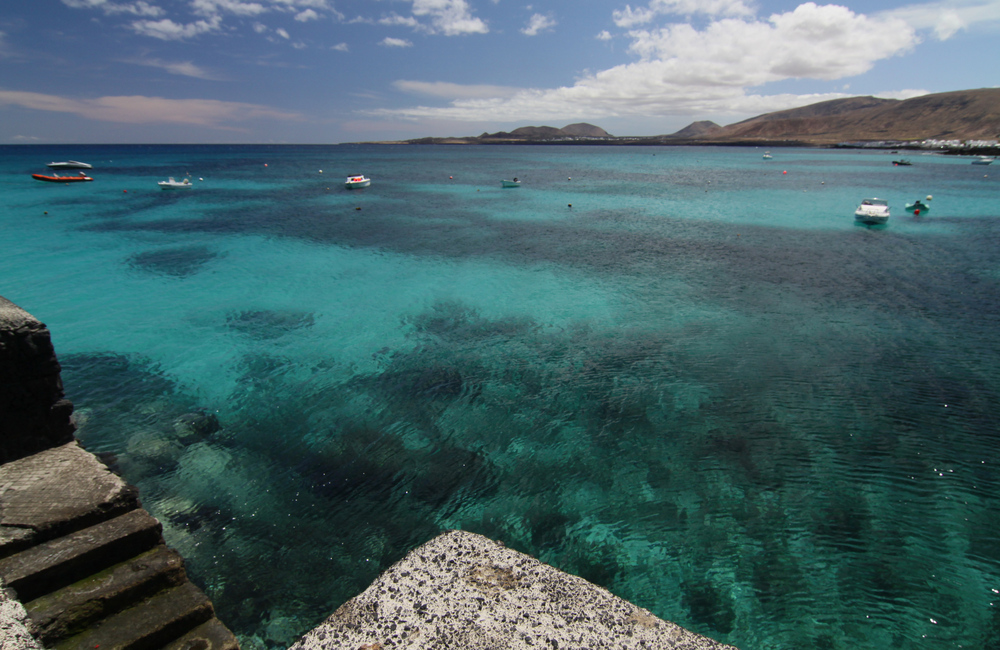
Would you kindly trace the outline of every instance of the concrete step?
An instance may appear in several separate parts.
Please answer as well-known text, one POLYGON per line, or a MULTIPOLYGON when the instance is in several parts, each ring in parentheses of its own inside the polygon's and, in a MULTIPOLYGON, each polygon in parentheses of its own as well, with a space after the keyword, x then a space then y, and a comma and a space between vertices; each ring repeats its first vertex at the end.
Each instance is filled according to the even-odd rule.
POLYGON ((162 544, 148 551, 58 590, 23 604, 28 613, 30 630, 40 640, 47 645, 80 633, 98 621, 114 614, 163 590, 183 584, 186 580, 183 561, 179 554, 162 544))
MULTIPOLYGON (((214 617, 214 611, 211 603, 202 591, 188 582, 158 594, 110 617, 84 632, 49 646, 55 650, 149 650, 157 649, 174 642, 214 617)), ((203 649, 207 646, 197 645, 190 648, 198 647, 203 649)))
POLYGON ((161 650, 240 650, 237 639, 229 629, 217 618, 213 618, 200 625, 179 639, 164 646, 161 650))
POLYGON ((133 557, 163 542, 160 523, 144 510, 138 509, 59 538, 32 547, 0 560, 0 576, 8 587, 14 589, 22 602, 27 602, 71 584, 120 562, 122 558, 133 557))
POLYGON ((0 465, 0 559, 36 545, 97 524, 139 507, 137 490, 112 472, 94 456, 74 442, 0 465))

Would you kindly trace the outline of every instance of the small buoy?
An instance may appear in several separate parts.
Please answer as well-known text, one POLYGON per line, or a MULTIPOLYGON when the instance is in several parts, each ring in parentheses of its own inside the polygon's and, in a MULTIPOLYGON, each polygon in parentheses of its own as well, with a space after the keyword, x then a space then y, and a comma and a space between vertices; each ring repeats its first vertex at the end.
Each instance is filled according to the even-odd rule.
POLYGON ((787 170, 786 170, 782 172, 784 173, 782 174, 787 174, 787 170))
POLYGON ((48 213, 48 211, 44 211, 44 213, 42 214, 47 215, 48 213))
POLYGON ((568 180, 572 180, 571 177, 568 177, 567 181, 568 180))
POLYGON ((127 193, 127 190, 123 190, 123 193, 127 193))
POLYGON ((453 176, 449 176, 449 179, 453 179, 453 176))
POLYGON ((919 209, 915 209, 914 212, 915 216, 919 216, 920 215, 920 211, 919 209))
POLYGON ((927 195, 926 198, 927 201, 929 201, 933 199, 932 195, 927 195))
POLYGON ((320 169, 319 172, 321 175, 323 172, 323 170, 320 169))
POLYGON ((360 207, 356 207, 355 209, 359 211, 363 208, 360 207))
POLYGON ((263 165, 266 167, 269 165, 266 163, 263 165))
POLYGON ((820 185, 825 185, 825 181, 820 183, 822 184, 820 185))
POLYGON ((204 180, 203 177, 199 177, 199 181, 203 181, 204 180))

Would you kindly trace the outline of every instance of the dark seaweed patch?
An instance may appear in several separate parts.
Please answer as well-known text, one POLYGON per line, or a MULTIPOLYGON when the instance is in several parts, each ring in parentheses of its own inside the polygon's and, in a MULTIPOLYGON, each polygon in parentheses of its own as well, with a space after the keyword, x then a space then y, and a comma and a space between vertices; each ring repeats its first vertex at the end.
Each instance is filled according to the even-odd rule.
POLYGON ((275 339, 295 330, 310 327, 314 324, 314 315, 308 312, 265 310, 249 310, 230 314, 226 320, 227 326, 231 329, 252 338, 260 340, 275 339))
POLYGON ((191 276, 199 271, 209 262, 218 257, 217 253, 204 246, 190 246, 161 249, 139 253, 129 257, 128 264, 135 269, 151 273, 179 277, 191 276))

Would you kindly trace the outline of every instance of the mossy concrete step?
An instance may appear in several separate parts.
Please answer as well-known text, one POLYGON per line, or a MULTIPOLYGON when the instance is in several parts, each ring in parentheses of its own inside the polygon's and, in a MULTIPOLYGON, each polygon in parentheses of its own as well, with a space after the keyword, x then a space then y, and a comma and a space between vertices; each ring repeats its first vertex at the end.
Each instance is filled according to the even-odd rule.
POLYGON ((173 642, 214 617, 212 604, 201 590, 188 581, 182 585, 162 592, 130 608, 111 616, 85 632, 51 645, 54 650, 142 650, 160 648, 173 642))
POLYGON ((163 647, 162 650, 239 650, 238 641, 231 631, 216 618, 212 618, 189 632, 179 639, 163 647))
POLYGON ((29 619, 30 630, 36 637, 47 645, 82 632, 101 619, 106 618, 165 589, 183 584, 187 580, 182 557, 176 552, 162 544, 151 550, 25 604, 29 619))
POLYGON ((0 576, 8 587, 13 588, 23 603, 69 585, 119 562, 124 558, 132 557, 148 550, 162 542, 161 524, 143 509, 128 512, 115 518, 56 539, 43 543, 0 560, 0 576))

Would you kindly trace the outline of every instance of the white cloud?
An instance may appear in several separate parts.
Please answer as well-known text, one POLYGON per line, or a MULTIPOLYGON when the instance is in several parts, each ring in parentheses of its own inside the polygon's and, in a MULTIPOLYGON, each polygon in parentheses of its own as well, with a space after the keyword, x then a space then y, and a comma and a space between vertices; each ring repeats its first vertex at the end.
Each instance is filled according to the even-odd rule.
POLYGON ((171 74, 190 77, 207 80, 221 80, 223 77, 202 68, 189 61, 185 62, 166 62, 159 59, 132 59, 124 61, 127 63, 157 68, 164 70, 171 74))
POLYGON ((386 37, 378 44, 388 47, 410 47, 414 44, 407 40, 398 38, 386 37))
POLYGON ((124 3, 110 2, 107 0, 62 0, 63 4, 72 8, 91 9, 95 9, 103 11, 106 15, 127 14, 153 18, 165 15, 165 11, 160 8, 142 0, 130 3, 124 3))
POLYGON ((842 96, 838 94, 801 96, 790 95, 768 96, 748 93, 748 89, 790 78, 833 80, 858 75, 870 69, 877 61, 906 52, 918 42, 915 31, 899 18, 859 16, 844 7, 806 3, 789 12, 772 15, 766 20, 720 19, 699 30, 688 24, 672 24, 661 29, 633 31, 631 50, 640 60, 584 76, 573 85, 554 89, 523 89, 512 95, 488 97, 458 97, 443 107, 423 106, 372 112, 380 116, 414 119, 447 119, 467 121, 521 121, 577 119, 622 116, 757 114, 842 96))
POLYGON ((486 34, 489 30, 485 22, 472 16, 466 0, 412 0, 413 4, 412 12, 415 17, 430 17, 432 32, 441 33, 447 36, 476 33, 486 34))
POLYGON ((658 16, 667 15, 690 16, 702 14, 714 17, 748 17, 754 15, 753 8, 741 0, 651 0, 647 6, 634 9, 628 4, 624 10, 617 10, 613 12, 613 19, 616 25, 626 29, 651 22, 658 16))
POLYGON ((597 40, 606 41, 612 40, 613 37, 608 30, 603 30, 595 37, 597 40))
POLYGON ((200 99, 172 99, 142 96, 112 96, 89 99, 75 99, 38 93, 0 90, 0 105, 15 105, 34 110, 73 114, 93 120, 133 124, 187 124, 223 129, 232 129, 232 122, 248 121, 260 119, 302 120, 300 115, 260 105, 200 99))
POLYGON ((405 26, 417 30, 421 28, 422 26, 418 20, 412 16, 404 17, 394 12, 378 20, 378 24, 388 26, 405 26))
POLYGON ((331 47, 332 50, 343 52, 349 52, 349 47, 346 42, 341 42, 331 47))
POLYGON ((520 89, 506 86, 488 85, 464 85, 446 82, 428 82, 399 80, 393 83, 394 87, 405 92, 419 94, 452 100, 474 98, 495 98, 515 95, 520 89))
POLYGON ((259 2, 246 2, 243 0, 190 0, 190 4, 195 14, 208 17, 218 17, 225 13, 232 14, 238 16, 256 16, 267 12, 269 9, 259 2))
POLYGON ((534 36, 541 32, 552 28, 557 24, 555 20, 549 16, 535 13, 531 17, 527 25, 519 31, 528 36, 534 36))
POLYGON ((221 19, 216 17, 209 20, 200 20, 192 23, 184 24, 177 23, 169 19, 164 19, 157 21, 148 20, 134 21, 128 27, 139 34, 167 41, 188 39, 193 37, 220 29, 221 19))
POLYGON ((969 29, 975 26, 990 25, 995 29, 1000 27, 1000 0, 961 0, 957 1, 935 2, 925 4, 911 5, 883 12, 881 16, 904 20, 914 28, 921 30, 931 30, 939 40, 947 40, 959 31, 969 29))
MULTIPOLYGON (((208 33, 222 30, 224 20, 232 17, 241 18, 259 17, 269 13, 277 12, 293 15, 294 21, 305 22, 321 19, 326 14, 337 20, 344 20, 344 15, 338 11, 326 0, 189 0, 183 3, 175 1, 174 15, 187 9, 187 19, 173 15, 168 16, 165 10, 144 0, 129 2, 114 2, 110 0, 61 0, 65 5, 75 8, 101 11, 107 15, 127 14, 143 18, 125 26, 138 34, 162 40, 184 40, 208 33)), ((256 33, 266 33, 271 29, 260 20, 250 25, 256 33)))
POLYGON ((285 39, 290 39, 290 36, 288 32, 282 28, 278 28, 274 30, 278 35, 285 39))

